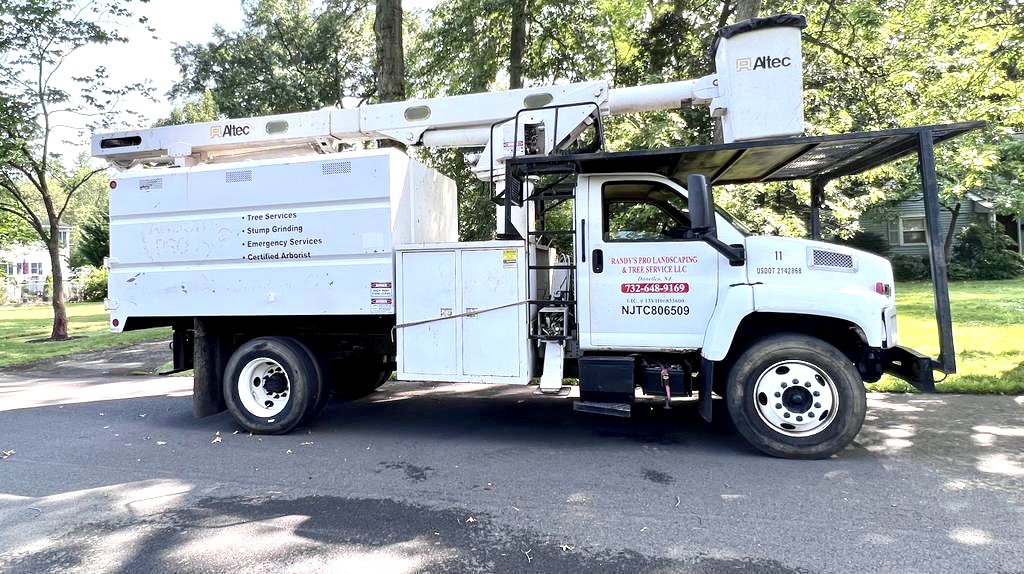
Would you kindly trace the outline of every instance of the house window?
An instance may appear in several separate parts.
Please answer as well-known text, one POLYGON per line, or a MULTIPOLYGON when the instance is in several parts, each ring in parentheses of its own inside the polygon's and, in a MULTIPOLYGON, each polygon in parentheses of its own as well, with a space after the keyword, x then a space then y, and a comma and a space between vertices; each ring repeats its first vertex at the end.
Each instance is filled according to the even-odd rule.
POLYGON ((925 217, 904 217, 900 219, 901 245, 912 245, 925 244, 927 241, 926 236, 925 217))
POLYGON ((31 268, 30 274, 34 275, 38 275, 42 274, 42 262, 34 262, 30 264, 31 268))
POLYGON ((59 247, 62 249, 67 248, 68 244, 68 230, 64 229, 65 230, 59 230, 59 236, 58 234, 59 242, 59 247))
POLYGON ((4 273, 8 276, 14 275, 14 267, 12 263, 2 262, 4 263, 0 263, 4 270, 4 273))

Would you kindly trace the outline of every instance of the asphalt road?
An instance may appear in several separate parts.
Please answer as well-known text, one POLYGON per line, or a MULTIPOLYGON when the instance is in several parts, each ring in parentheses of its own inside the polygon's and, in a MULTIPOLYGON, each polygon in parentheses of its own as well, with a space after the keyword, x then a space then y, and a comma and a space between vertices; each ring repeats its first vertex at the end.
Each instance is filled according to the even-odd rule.
POLYGON ((390 383, 366 400, 332 404, 315 423, 288 436, 259 437, 240 432, 226 413, 197 421, 190 416, 190 378, 141 376, 162 358, 162 346, 152 345, 126 353, 103 354, 0 374, 0 572, 160 572, 673 572, 696 573, 886 572, 1024 572, 1024 397, 876 395, 869 399, 869 420, 854 446, 828 461, 802 462, 770 459, 747 447, 722 416, 712 425, 702 423, 691 405, 643 410, 628 421, 573 413, 570 399, 535 396, 529 388, 390 383))

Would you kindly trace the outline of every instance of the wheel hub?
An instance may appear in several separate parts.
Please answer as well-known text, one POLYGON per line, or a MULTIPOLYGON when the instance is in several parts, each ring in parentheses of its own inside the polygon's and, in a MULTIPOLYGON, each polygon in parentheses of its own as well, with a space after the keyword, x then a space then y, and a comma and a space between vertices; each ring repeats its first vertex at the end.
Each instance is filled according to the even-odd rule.
POLYGON ((237 384, 239 399, 246 410, 257 417, 272 417, 282 412, 290 401, 290 380, 282 365, 272 359, 263 357, 251 360, 242 368, 238 377, 237 384))
POLYGON ((276 394, 284 391, 287 387, 288 380, 283 373, 277 373, 275 372, 264 379, 264 387, 267 392, 276 394))
POLYGON ((782 394, 781 401, 785 409, 792 413, 804 413, 811 409, 813 405, 811 392, 802 387, 788 387, 782 394))
POLYGON ((830 376, 820 367, 804 361, 792 360, 777 363, 764 370, 755 383, 753 397, 754 407, 762 421, 775 431, 786 436, 810 436, 823 431, 834 420, 839 402, 837 387, 830 376))

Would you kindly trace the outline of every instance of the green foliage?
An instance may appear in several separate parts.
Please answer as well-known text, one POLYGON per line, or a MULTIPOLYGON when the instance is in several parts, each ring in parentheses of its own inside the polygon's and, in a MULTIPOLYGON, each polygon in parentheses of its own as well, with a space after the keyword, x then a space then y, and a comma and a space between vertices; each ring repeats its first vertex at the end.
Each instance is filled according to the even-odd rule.
POLYGON ((212 93, 210 90, 205 90, 196 96, 188 99, 180 106, 172 108, 169 117, 157 121, 154 127, 195 123, 203 123, 217 120, 220 116, 220 112, 212 93))
POLYGON ((71 267, 76 268, 85 266, 102 267, 104 258, 109 256, 110 250, 110 234, 109 213, 105 205, 91 214, 79 227, 79 236, 74 246, 70 262, 71 267))
POLYGON ((1017 253, 1015 244, 1005 233, 990 226, 975 223, 963 228, 953 251, 953 259, 957 266, 956 278, 982 279, 986 280, 1015 278, 1024 275, 1024 259, 1017 253))
POLYGON ((52 297, 53 291, 53 279, 52 275, 47 275, 46 278, 43 291, 42 298, 45 301, 50 301, 52 297))
POLYGON ((839 242, 854 248, 885 256, 889 249, 889 244, 886 238, 876 233, 858 230, 849 238, 840 240, 839 242))
POLYGON ((88 269, 84 275, 82 289, 82 296, 83 300, 93 302, 102 301, 107 297, 108 281, 108 271, 104 268, 101 267, 97 268, 88 269))
POLYGON ((366 98, 373 93, 373 66, 372 15, 365 0, 244 0, 245 21, 241 31, 229 32, 218 26, 213 30, 214 40, 205 44, 185 44, 174 49, 174 57, 181 70, 182 80, 171 89, 174 96, 201 96, 209 91, 216 110, 230 118, 312 110, 327 106, 341 106, 346 97, 366 98))
POLYGON ((31 228, 23 219, 7 212, 0 211, 0 251, 13 244, 30 242, 36 237, 31 228))
POLYGON ((929 259, 923 256, 901 255, 894 255, 890 260, 893 269, 894 277, 897 281, 912 281, 930 279, 930 266, 929 259))

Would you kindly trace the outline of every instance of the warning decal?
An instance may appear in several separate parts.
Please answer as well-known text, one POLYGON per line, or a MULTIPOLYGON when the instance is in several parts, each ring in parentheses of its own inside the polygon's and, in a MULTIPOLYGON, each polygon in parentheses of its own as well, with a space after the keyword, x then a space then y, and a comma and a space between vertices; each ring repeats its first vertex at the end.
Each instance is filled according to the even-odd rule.
POLYGON ((392 282, 370 282, 370 309, 372 312, 387 313, 394 313, 393 296, 393 286, 392 282))
POLYGON ((517 250, 513 249, 504 249, 503 252, 503 268, 512 268, 516 267, 517 262, 518 254, 517 250))

